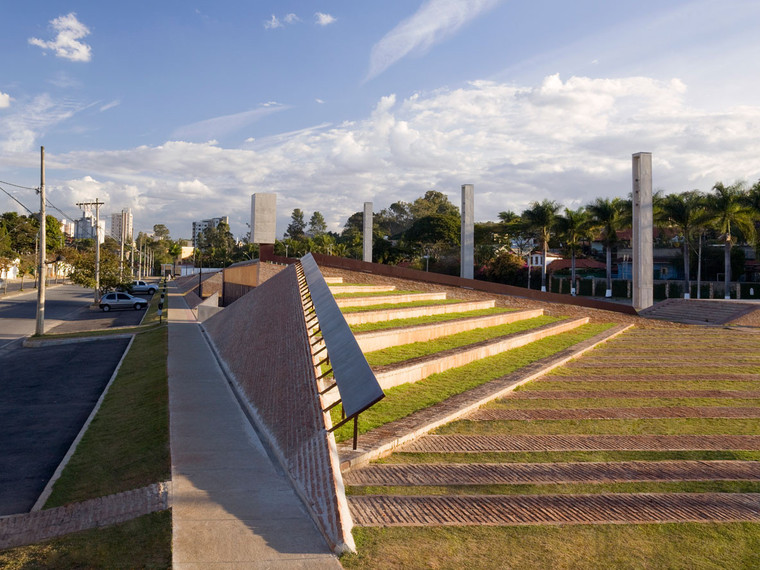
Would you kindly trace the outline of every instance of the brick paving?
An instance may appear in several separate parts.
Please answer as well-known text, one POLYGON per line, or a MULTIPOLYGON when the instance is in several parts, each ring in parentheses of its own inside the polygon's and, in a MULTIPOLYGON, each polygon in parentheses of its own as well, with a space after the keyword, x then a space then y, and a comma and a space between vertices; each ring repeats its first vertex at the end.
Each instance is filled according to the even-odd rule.
POLYGON ((383 464, 371 465, 347 474, 345 483, 352 486, 412 486, 530 484, 590 483, 733 480, 760 481, 760 462, 750 461, 625 461, 612 463, 606 462, 558 463, 460 464, 383 464))
POLYGON ((162 482, 138 489, 67 505, 60 507, 0 518, 0 550, 35 543, 60 536, 89 529, 125 522, 140 516, 167 509, 169 505, 169 482, 162 482))
POLYGON ((399 451, 425 453, 524 452, 557 451, 671 451, 694 450, 706 451, 719 450, 760 450, 760 435, 498 435, 482 436, 460 435, 426 435, 402 447, 399 451))
POLYGON ((616 399, 639 398, 651 399, 668 398, 725 398, 748 399, 760 399, 760 390, 605 390, 583 391, 545 390, 522 390, 510 395, 510 399, 528 399, 532 400, 541 399, 553 400, 562 399, 578 399, 599 398, 616 399))
POLYGON ((729 407, 654 407, 632 408, 589 408, 579 409, 575 408, 561 409, 480 409, 467 416, 466 419, 482 421, 549 420, 584 419, 596 420, 601 419, 650 419, 673 418, 760 418, 760 407, 729 407))
POLYGON ((575 374, 573 375, 551 375, 541 378, 541 383, 562 382, 643 382, 655 382, 659 383, 668 382, 681 382, 688 381, 692 382, 709 381, 732 382, 747 382, 760 381, 760 374, 661 374, 657 375, 645 374, 610 374, 606 375, 596 374, 575 374))
POLYGON ((760 494, 718 493, 697 494, 639 494, 471 496, 352 496, 348 500, 355 523, 365 526, 431 526, 565 524, 699 522, 713 522, 760 521, 760 494))

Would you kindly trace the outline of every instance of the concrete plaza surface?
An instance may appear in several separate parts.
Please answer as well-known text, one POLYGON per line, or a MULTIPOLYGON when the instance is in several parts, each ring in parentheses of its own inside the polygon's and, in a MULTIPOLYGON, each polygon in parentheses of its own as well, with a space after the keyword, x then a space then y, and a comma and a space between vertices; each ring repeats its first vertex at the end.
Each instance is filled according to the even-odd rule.
POLYGON ((169 305, 169 379, 172 470, 173 568, 341 568, 293 490, 287 478, 271 461, 235 397, 183 295, 172 286, 169 305))

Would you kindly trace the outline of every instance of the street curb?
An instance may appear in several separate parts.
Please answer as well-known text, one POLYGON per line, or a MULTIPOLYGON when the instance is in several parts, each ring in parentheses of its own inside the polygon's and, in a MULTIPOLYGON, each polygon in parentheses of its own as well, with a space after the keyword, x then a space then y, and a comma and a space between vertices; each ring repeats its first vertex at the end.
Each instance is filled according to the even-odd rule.
MULTIPOLYGON (((102 335, 95 336, 55 339, 34 339, 30 337, 26 337, 21 344, 25 348, 37 348, 45 346, 49 346, 73 344, 111 339, 119 339, 132 338, 138 333, 123 333, 125 334, 102 335)), ((100 332, 98 331, 90 331, 93 332, 100 332)))

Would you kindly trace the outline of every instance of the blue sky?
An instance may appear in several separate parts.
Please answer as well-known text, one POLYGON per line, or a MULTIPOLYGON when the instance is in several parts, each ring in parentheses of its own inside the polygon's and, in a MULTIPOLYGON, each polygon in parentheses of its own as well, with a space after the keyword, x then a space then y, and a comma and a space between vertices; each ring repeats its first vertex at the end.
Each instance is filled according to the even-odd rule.
MULTIPOLYGON (((278 235, 284 231, 292 208, 322 212, 332 230, 339 231, 349 215, 370 200, 377 211, 398 200, 412 201, 434 187, 458 204, 461 183, 475 184, 477 221, 495 220, 500 210, 522 211, 531 201, 549 198, 575 208, 599 196, 624 196, 630 191, 631 153, 653 152, 655 187, 670 192, 711 188, 715 182, 760 179, 760 3, 750 0, 638 2, 634 5, 595 0, 561 1, 458 0, 140 1, 128 5, 94 1, 0 0, 0 180, 31 186, 39 184, 39 146, 46 146, 48 196, 55 205, 76 217, 76 202, 97 197, 106 202, 105 213, 131 206, 137 230, 149 230, 156 222, 168 225, 173 237, 189 237, 192 220, 227 215, 236 236, 245 234, 253 191, 278 193, 278 235)), ((31 192, 17 189, 14 195, 31 207, 36 200, 31 192)), ((15 209, 15 203, 0 193, 0 210, 15 209)))

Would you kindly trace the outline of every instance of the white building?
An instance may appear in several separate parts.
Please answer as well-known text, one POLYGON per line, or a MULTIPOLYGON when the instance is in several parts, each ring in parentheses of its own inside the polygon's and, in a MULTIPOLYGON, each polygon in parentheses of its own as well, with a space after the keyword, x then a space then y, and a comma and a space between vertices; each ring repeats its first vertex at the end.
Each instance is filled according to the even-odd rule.
POLYGON ((111 214, 111 225, 110 236, 118 242, 131 243, 133 236, 133 216, 130 208, 124 208, 121 212, 111 214))
POLYGON ((99 220, 99 227, 96 231, 95 214, 91 211, 87 210, 82 213, 82 217, 74 222, 75 223, 74 238, 77 239, 93 239, 98 238, 98 243, 103 243, 106 235, 105 228, 105 220, 99 220))
POLYGON ((194 247, 197 247, 199 238, 203 231, 210 227, 216 227, 223 222, 228 225, 228 216, 221 217, 192 222, 192 243, 194 247))

